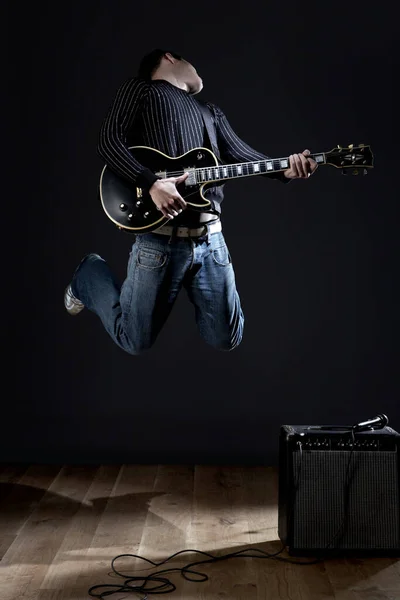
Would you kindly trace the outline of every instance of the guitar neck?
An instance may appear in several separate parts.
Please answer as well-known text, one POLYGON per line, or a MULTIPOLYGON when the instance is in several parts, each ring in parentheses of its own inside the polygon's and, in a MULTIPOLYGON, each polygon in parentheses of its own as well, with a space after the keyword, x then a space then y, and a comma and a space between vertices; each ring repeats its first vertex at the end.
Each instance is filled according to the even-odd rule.
MULTIPOLYGON (((195 169, 196 173, 196 179, 197 183, 201 183, 215 181, 220 181, 270 173, 282 172, 290 167, 289 157, 270 159, 225 165, 212 166, 195 169)), ((313 158, 318 164, 326 164, 326 158, 325 153, 310 154, 309 158, 313 158)))

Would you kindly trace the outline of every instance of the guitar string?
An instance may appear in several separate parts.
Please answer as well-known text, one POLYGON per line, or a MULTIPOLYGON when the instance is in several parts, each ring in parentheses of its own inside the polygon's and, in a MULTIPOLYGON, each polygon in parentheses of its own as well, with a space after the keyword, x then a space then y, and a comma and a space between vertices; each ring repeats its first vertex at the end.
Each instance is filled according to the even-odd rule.
MULTIPOLYGON (((276 159, 264 159, 259 161, 238 163, 226 165, 221 164, 202 167, 193 167, 194 170, 199 173, 205 173, 210 170, 217 169, 221 172, 221 169, 230 169, 241 167, 248 167, 259 164, 265 167, 267 163, 284 160, 288 161, 288 158, 280 158, 276 159)), ((252 175, 282 172, 290 167, 284 167, 284 168, 261 171, 257 171, 252 173, 245 173, 245 175, 250 174, 252 175)), ((169 177, 177 177, 184 174, 186 172, 182 170, 178 171, 166 171, 169 177)), ((349 165, 339 165, 342 167, 354 167, 358 166, 366 168, 372 167, 370 164, 361 164, 353 163, 349 165)), ((310 158, 312 158, 317 155, 311 155, 310 158)), ((326 163, 317 163, 320 164, 327 164, 326 163)), ((219 179, 223 179, 226 177, 222 177, 219 179)), ((227 178, 230 179, 229 175, 227 178)))
MULTIPOLYGON (((261 164, 271 163, 284 161, 289 162, 289 157, 271 158, 267 158, 256 161, 250 161, 239 163, 235 163, 227 165, 220 164, 201 167, 193 167, 197 172, 204 171, 211 169, 235 168, 240 167, 261 164)), ((343 152, 365 151, 366 147, 359 146, 351 149, 343 149, 343 152)), ((167 171, 169 177, 181 176, 185 171, 179 170, 181 171, 167 171)), ((310 154, 308 158, 314 159, 316 156, 325 155, 325 163, 326 161, 326 153, 318 153, 310 154)), ((262 173, 267 173, 278 172, 286 170, 286 168, 268 170, 262 173)), ((355 164, 350 165, 340 165, 350 167, 355 166, 355 164)), ((360 166, 368 167, 372 165, 362 165, 360 166)), ((261 174, 258 170, 255 174, 261 174)))
MULTIPOLYGON (((227 165, 220 164, 218 165, 211 165, 203 167, 193 167, 198 172, 205 171, 212 169, 224 169, 235 168, 253 165, 259 164, 259 165, 263 164, 263 167, 267 163, 284 160, 288 162, 290 158, 286 157, 271 159, 263 159, 259 161, 254 161, 238 163, 235 163, 227 165)), ((179 176, 185 173, 182 170, 180 171, 167 171, 169 177, 179 176)), ((268 170, 264 172, 266 173, 283 171, 287 168, 282 169, 278 169, 268 170)), ((316 155, 310 155, 310 159, 311 158, 316 155)), ((254 174, 261 173, 262 172, 258 172, 254 174)))
MULTIPOLYGON (((252 172, 248 173, 238 174, 233 177, 237 177, 249 175, 265 174, 282 172, 290 167, 285 168, 252 172)), ((340 165, 340 168, 372 168, 372 165, 366 164, 353 163, 348 165, 340 165)), ((226 168, 229 166, 221 165, 215 165, 210 167, 192 168, 198 172, 205 172, 211 169, 219 169, 226 168)), ((166 171, 168 177, 178 177, 184 174, 186 171, 180 170, 182 171, 166 171)), ((225 179, 232 179, 232 176, 223 176, 217 178, 217 181, 225 179)), ((327 164, 325 163, 317 163, 320 164, 327 164)), ((240 166, 239 164, 233 166, 240 166)), ((212 181, 216 181, 213 178, 212 181)), ((242 163, 243 165, 247 163, 242 163)))

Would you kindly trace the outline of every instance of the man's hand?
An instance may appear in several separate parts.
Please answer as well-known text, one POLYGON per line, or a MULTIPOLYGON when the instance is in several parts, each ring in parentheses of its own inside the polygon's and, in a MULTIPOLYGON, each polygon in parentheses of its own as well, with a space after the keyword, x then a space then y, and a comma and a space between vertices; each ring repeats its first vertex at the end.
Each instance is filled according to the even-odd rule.
POLYGON ((284 175, 289 179, 302 178, 307 178, 311 176, 315 171, 319 165, 311 158, 306 158, 310 155, 310 151, 307 149, 299 154, 293 154, 289 156, 290 167, 284 171, 284 175))
POLYGON ((188 173, 185 173, 178 177, 174 177, 156 180, 149 190, 149 193, 158 210, 160 210, 164 216, 171 219, 178 215, 188 205, 178 192, 176 185, 181 183, 188 177, 188 173))

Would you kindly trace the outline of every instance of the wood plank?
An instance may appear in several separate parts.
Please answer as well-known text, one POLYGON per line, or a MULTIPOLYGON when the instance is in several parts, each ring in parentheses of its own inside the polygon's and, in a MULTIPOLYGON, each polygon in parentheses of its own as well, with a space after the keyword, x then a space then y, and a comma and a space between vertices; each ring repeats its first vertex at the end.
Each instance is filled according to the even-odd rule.
POLYGON ((366 586, 364 585, 356 589, 358 590, 365 591, 370 588, 375 589, 380 592, 385 592, 390 593, 396 591, 400 599, 400 578, 399 559, 395 558, 370 558, 361 562, 360 568, 363 578, 363 582, 368 582, 366 586))
POLYGON ((28 468, 30 466, 24 464, 8 465, 2 464, 0 471, 0 504, 6 499, 8 495, 13 489, 13 484, 17 483, 21 478, 28 468))
POLYGON ((23 474, 31 465, 30 463, 0 463, 0 482, 6 482, 11 480, 15 478, 19 479, 23 474))
POLYGON ((247 488, 249 496, 248 507, 249 522, 251 533, 251 541, 255 543, 255 547, 271 554, 280 552, 277 556, 290 562, 268 558, 259 560, 257 566, 257 586, 262 592, 261 596, 267 600, 290 598, 294 600, 322 600, 335 599, 334 590, 325 572, 324 564, 310 565, 300 565, 294 563, 310 561, 306 559, 289 556, 278 535, 278 494, 279 476, 277 468, 259 467, 255 467, 246 470, 247 488))
MULTIPOLYGON (((219 557, 248 548, 251 542, 248 514, 249 491, 246 487, 245 467, 230 467, 198 466, 196 469, 194 495, 194 518, 191 534, 192 546, 219 557)), ((195 567, 195 569, 205 573, 210 579, 203 583, 192 584, 195 592, 193 597, 214 600, 224 597, 229 598, 252 600, 258 597, 257 580, 257 571, 253 558, 231 558, 207 565, 195 567)))
POLYGON ((250 540, 253 544, 278 540, 278 475, 276 469, 268 467, 263 467, 255 466, 244 470, 244 475, 247 492, 246 496, 247 506, 247 515, 250 531, 250 540))
POLYGON ((51 465, 35 465, 26 469, 16 470, 12 478, 6 483, 1 483, 0 487, 9 487, 8 493, 3 495, 3 499, 0 503, 0 561, 16 538, 19 532, 29 517, 39 505, 47 490, 59 472, 61 468, 51 465))
POLYGON ((400 599, 400 580, 399 559, 393 558, 383 558, 372 557, 368 558, 345 558, 325 561, 327 574, 332 585, 338 595, 348 591, 353 591, 357 593, 376 594, 378 598, 380 593, 384 599, 392 593, 396 592, 400 599))
POLYGON ((71 518, 69 528, 41 584, 41 590, 57 590, 62 589, 65 593, 71 590, 74 594, 77 589, 83 591, 83 579, 79 581, 81 574, 88 573, 93 565, 93 557, 89 557, 90 549, 98 526, 115 485, 120 470, 119 466, 110 465, 99 468, 78 510, 71 518))
MULTIPOLYGON (((192 521, 193 490, 194 482, 194 467, 177 465, 161 465, 158 469, 154 487, 154 496, 150 503, 144 530, 138 554, 155 562, 160 562, 177 552, 188 549, 190 545, 190 533, 192 521)), ((137 567, 136 576, 143 576, 170 568, 177 569, 188 562, 188 553, 185 553, 162 565, 149 569, 150 565, 138 560, 136 562, 137 567)), ((178 588, 172 593, 173 597, 179 599, 191 597, 192 584, 184 580, 179 573, 167 573, 161 576, 169 579, 178 588)))
POLYGON ((58 475, 54 480, 38 506, 29 517, 16 539, 5 554, 1 564, 2 579, 0 589, 0 597, 4 600, 12 600, 16 597, 23 595, 28 589, 34 591, 39 589, 48 569, 54 558, 70 525, 70 519, 77 511, 90 485, 98 467, 70 467, 66 466, 61 469, 58 475))
POLYGON ((380 591, 372 589, 366 589, 362 591, 350 590, 343 590, 336 593, 335 600, 399 600, 400 594, 398 590, 393 592, 388 592, 380 591))
MULTIPOLYGON (((77 582, 78 589, 86 593, 91 586, 106 584, 122 584, 124 579, 116 576, 111 570, 111 561, 119 554, 137 554, 140 546, 150 502, 158 494, 154 490, 154 484, 158 467, 154 465, 122 465, 114 486, 107 501, 103 500, 106 504, 80 572, 80 576, 77 582)), ((119 572, 132 571, 136 560, 129 557, 124 557, 116 561, 115 567, 119 572)))

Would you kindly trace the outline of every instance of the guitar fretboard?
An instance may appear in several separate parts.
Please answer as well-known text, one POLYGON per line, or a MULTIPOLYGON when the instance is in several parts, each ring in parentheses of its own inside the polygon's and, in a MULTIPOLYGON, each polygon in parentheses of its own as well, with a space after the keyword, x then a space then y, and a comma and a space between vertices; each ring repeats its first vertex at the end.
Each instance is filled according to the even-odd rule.
MULTIPOLYGON (((196 183, 202 183, 212 181, 224 180, 254 175, 258 175, 287 170, 290 165, 288 156, 283 158, 271 159, 226 165, 222 165, 199 168, 195 168, 196 174, 196 183)), ((317 154, 312 154, 308 157, 313 159, 319 164, 324 164, 326 161, 324 152, 317 154)))

